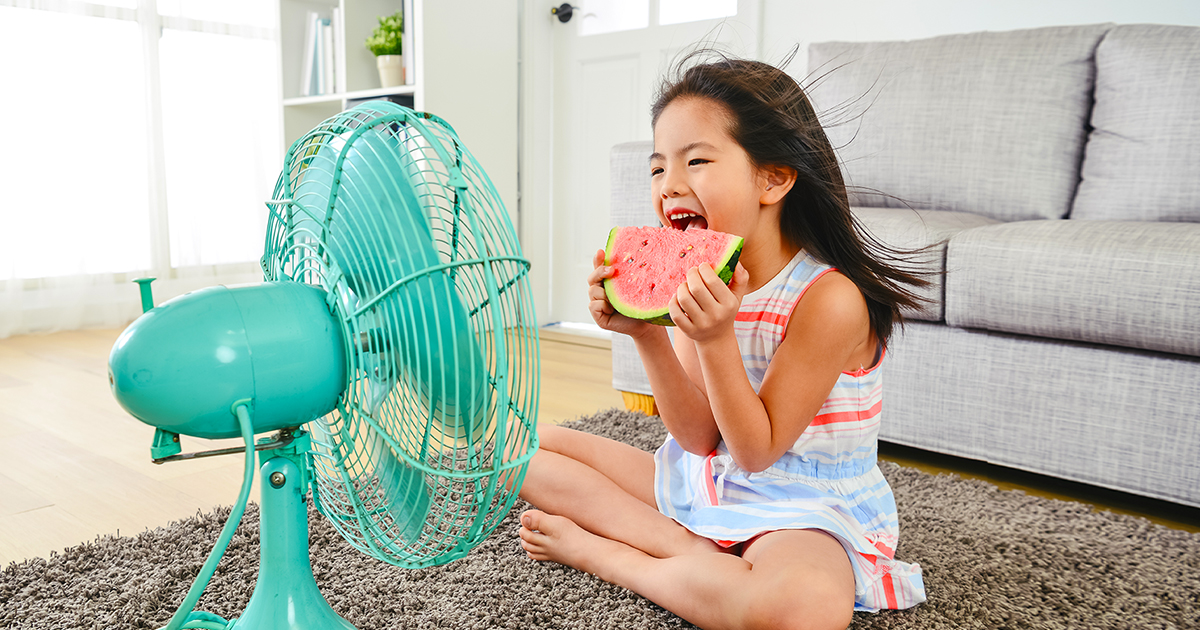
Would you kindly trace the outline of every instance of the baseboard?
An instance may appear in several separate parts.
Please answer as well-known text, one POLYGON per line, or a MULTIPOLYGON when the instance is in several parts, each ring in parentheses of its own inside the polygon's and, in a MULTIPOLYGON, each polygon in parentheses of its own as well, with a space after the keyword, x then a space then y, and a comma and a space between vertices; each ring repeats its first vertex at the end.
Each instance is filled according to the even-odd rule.
POLYGON ((602 349, 611 350, 611 333, 596 327, 566 322, 557 322, 543 326, 539 330, 539 335, 542 339, 602 349))

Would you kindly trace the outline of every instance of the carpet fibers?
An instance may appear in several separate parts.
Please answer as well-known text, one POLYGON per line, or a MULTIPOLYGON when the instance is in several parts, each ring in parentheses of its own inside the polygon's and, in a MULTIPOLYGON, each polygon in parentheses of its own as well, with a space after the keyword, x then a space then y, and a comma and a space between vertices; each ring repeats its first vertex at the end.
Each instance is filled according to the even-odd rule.
MULTIPOLYGON (((855 615, 851 628, 932 630, 970 628, 1152 628, 1181 630, 1200 626, 1200 535, 1162 527, 1140 518, 1093 512, 1085 505, 1039 498, 948 475, 933 475, 883 462, 880 467, 892 484, 900 510, 902 535, 897 557, 923 566, 929 601, 910 610, 855 615)), ((693 626, 636 595, 571 569, 527 560, 517 542, 517 515, 528 506, 519 503, 493 536, 463 559, 442 567, 406 571, 370 559, 349 547, 319 514, 311 514, 310 535, 314 574, 332 607, 361 629, 524 628, 624 629, 689 628, 693 626)), ((131 536, 105 536, 59 553, 11 564, 0 572, 0 628, 156 628, 168 621, 216 539, 228 512, 225 508, 131 536)), ((237 616, 250 597, 258 566, 257 511, 252 504, 198 607, 229 618, 237 616)), ((575 421, 572 426, 652 450, 665 434, 658 419, 614 409, 575 421)))

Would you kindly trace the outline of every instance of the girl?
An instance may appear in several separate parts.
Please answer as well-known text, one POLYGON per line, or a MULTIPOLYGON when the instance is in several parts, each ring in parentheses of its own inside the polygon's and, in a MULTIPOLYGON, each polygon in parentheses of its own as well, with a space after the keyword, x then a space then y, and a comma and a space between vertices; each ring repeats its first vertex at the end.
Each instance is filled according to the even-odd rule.
POLYGON ((725 59, 689 68, 678 81, 665 86, 652 109, 654 152, 650 159, 653 203, 660 222, 674 228, 705 227, 745 238, 741 259, 727 287, 708 264, 691 270, 669 305, 677 329, 673 349, 665 328, 623 317, 607 302, 601 281, 613 273, 598 250, 588 282, 591 313, 599 326, 634 338, 669 437, 654 455, 611 440, 554 426, 540 427, 541 448, 530 465, 520 496, 540 508, 522 514, 521 544, 531 558, 566 564, 627 588, 703 628, 846 628, 855 609, 907 608, 925 600, 920 567, 893 560, 898 530, 893 494, 875 464, 882 389, 880 364, 899 309, 919 301, 905 286, 925 282, 886 263, 856 230, 836 157, 803 90, 786 73, 760 62, 725 59))

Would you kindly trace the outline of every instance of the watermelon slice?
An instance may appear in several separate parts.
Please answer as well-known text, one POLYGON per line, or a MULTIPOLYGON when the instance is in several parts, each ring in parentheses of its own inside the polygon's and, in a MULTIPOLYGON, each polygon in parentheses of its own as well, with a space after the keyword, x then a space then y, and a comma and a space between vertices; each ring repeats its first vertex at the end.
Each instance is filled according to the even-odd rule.
POLYGON ((604 280, 604 288, 609 301, 617 311, 628 317, 666 326, 674 325, 668 313, 668 304, 680 284, 686 281, 686 271, 707 261, 726 284, 730 282, 743 245, 743 238, 734 235, 705 229, 694 228, 686 231, 668 227, 617 227, 610 231, 605 254, 605 264, 614 267, 613 276, 604 280))

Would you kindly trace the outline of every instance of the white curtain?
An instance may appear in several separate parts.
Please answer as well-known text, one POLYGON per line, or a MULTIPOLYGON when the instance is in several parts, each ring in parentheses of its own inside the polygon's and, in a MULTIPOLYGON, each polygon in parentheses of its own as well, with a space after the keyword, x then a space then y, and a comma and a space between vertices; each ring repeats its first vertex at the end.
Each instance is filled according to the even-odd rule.
POLYGON ((283 157, 276 5, 269 0, 112 0, 96 2, 0 0, 0 119, 6 122, 0 150, 0 336, 90 327, 120 327, 132 320, 141 310, 134 278, 153 276, 156 302, 208 285, 260 281, 257 260, 263 248, 266 209, 283 157))

